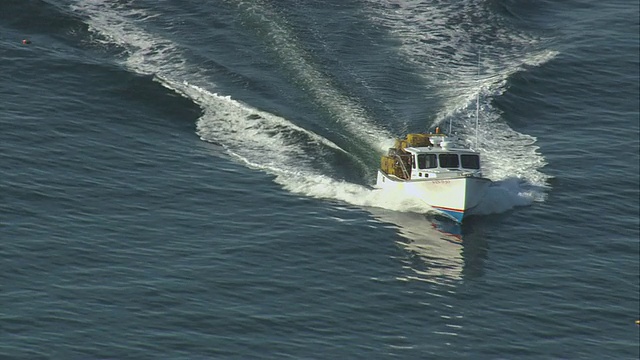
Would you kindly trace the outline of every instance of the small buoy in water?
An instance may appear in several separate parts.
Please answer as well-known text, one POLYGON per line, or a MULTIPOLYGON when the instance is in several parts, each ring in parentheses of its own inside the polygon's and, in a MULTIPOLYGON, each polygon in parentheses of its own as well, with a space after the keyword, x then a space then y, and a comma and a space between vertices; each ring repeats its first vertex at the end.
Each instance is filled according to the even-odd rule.
POLYGON ((636 324, 639 325, 640 325, 640 320, 636 320, 636 324))
POLYGON ((22 42, 23 45, 26 45, 31 44, 31 41, 28 39, 23 39, 22 42))

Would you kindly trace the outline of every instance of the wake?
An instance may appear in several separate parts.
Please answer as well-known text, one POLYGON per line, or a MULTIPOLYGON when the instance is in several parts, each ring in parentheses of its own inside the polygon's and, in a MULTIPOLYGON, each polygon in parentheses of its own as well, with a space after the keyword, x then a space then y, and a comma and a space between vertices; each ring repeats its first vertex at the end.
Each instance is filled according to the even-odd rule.
MULTIPOLYGON (((202 140, 221 144, 231 157, 247 166, 274 175, 274 181, 290 192, 316 198, 335 200, 362 207, 377 207, 397 211, 423 213, 433 211, 431 207, 413 198, 392 196, 366 186, 335 179, 326 169, 329 159, 338 155, 346 157, 357 166, 368 167, 363 160, 335 143, 282 117, 255 108, 216 91, 215 82, 190 62, 178 44, 163 37, 145 30, 139 25, 159 15, 146 10, 136 9, 125 3, 114 4, 107 0, 77 1, 72 9, 86 18, 91 31, 106 43, 114 44, 124 49, 122 64, 135 73, 153 76, 162 85, 190 99, 204 110, 197 122, 197 133, 202 140)), ((291 32, 270 8, 262 2, 250 3, 241 2, 238 6, 246 8, 258 22, 277 35, 270 40, 279 51, 281 57, 290 63, 292 72, 298 81, 306 83, 311 94, 322 107, 328 108, 354 138, 365 139, 369 151, 384 151, 392 142, 393 136, 385 129, 376 125, 360 106, 338 91, 309 61, 291 32)), ((498 120, 499 114, 484 101, 483 110, 489 118, 482 119, 486 126, 480 143, 501 142, 499 148, 521 153, 492 153, 488 146, 481 146, 491 176, 498 182, 477 212, 482 214, 500 212, 541 199, 540 192, 524 189, 519 181, 507 182, 508 176, 513 175, 535 185, 545 183, 545 176, 538 171, 544 164, 544 160, 532 145, 536 139, 516 133, 498 120), (511 154, 527 160, 519 170, 508 165, 511 154), (508 137, 517 140, 507 143, 500 139, 508 137)), ((465 114, 476 94, 481 93, 488 97, 496 95, 503 91, 506 78, 519 69, 516 65, 478 83, 477 78, 463 77, 459 86, 451 86, 453 78, 442 88, 459 95, 450 96, 450 102, 438 115, 439 122, 455 114, 465 114)), ((470 135, 468 128, 470 121, 463 118, 456 126, 465 135, 470 135)), ((411 45, 409 33, 401 33, 407 43, 411 45)), ((548 60, 549 56, 541 56, 540 64, 548 60)))

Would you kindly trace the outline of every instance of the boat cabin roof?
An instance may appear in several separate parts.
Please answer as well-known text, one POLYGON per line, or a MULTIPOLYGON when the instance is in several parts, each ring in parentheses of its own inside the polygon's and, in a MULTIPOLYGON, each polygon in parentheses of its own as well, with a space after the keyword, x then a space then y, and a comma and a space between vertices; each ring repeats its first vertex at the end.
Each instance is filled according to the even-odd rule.
POLYGON ((404 149, 406 151, 412 154, 438 153, 448 153, 469 154, 474 154, 478 155, 479 153, 470 149, 464 148, 445 148, 439 147, 433 146, 435 147, 408 147, 404 149))

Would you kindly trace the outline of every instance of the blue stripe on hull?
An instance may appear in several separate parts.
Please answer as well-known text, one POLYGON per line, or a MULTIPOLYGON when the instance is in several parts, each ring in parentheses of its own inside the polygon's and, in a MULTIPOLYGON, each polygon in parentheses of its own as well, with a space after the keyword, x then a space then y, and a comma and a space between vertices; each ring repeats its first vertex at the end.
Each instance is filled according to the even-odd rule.
POLYGON ((452 218, 458 222, 462 222, 462 220, 464 216, 464 212, 460 211, 457 211, 435 207, 438 210, 442 212, 452 218))

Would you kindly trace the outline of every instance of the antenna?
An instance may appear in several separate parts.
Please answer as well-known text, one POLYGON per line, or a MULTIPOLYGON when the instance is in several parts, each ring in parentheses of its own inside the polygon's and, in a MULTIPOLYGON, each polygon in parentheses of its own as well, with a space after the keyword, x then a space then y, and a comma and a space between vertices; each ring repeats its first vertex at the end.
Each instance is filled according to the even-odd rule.
MULTIPOLYGON (((481 88, 479 88, 477 93, 476 100, 476 150, 479 150, 479 133, 478 129, 479 125, 479 97, 481 88)), ((480 78, 480 51, 478 54, 478 82, 480 78)))

